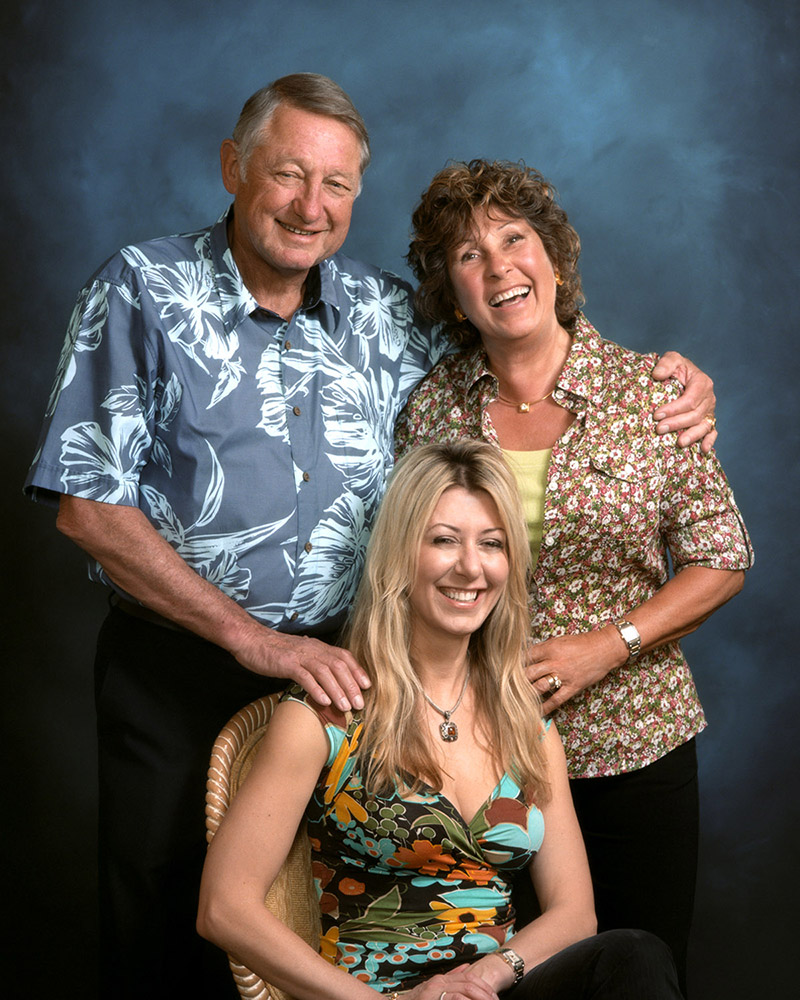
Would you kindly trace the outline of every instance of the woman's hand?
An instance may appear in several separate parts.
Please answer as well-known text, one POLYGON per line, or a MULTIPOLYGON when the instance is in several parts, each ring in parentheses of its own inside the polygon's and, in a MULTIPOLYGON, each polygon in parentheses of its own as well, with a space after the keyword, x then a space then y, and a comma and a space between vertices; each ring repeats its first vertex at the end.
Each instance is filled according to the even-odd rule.
POLYGON ((609 671, 626 662, 629 652, 616 628, 608 626, 600 629, 574 635, 556 637, 529 645, 526 675, 545 701, 543 707, 544 713, 549 714, 580 691, 602 679, 609 671), (549 680, 552 675, 562 683, 554 692, 554 683, 549 680))
POLYGON ((464 964, 446 973, 434 976, 412 989, 401 993, 402 1000, 464 1000, 498 1000, 498 995, 477 972, 474 966, 464 964))
POLYGON ((685 387, 679 398, 663 405, 655 411, 654 417, 658 422, 656 429, 659 434, 680 431, 677 442, 683 448, 701 440, 701 450, 705 455, 711 450, 717 437, 714 414, 716 399, 711 378, 680 354, 670 351, 663 355, 653 370, 652 377, 659 381, 674 377, 685 387))

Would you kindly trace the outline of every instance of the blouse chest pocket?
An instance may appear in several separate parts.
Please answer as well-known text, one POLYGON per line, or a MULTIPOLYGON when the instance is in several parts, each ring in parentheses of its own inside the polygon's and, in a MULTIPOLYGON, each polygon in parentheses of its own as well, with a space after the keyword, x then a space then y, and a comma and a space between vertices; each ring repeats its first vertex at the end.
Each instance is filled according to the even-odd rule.
POLYGON ((603 442, 589 452, 589 464, 594 471, 619 482, 630 484, 630 488, 635 488, 635 484, 659 478, 659 465, 658 456, 651 450, 637 450, 634 446, 616 445, 603 442))
POLYGON ((590 464, 594 470, 616 480, 632 484, 660 477, 662 467, 662 442, 658 439, 649 413, 638 410, 628 412, 611 410, 594 414, 587 422, 584 441, 590 464))
POLYGON ((595 422, 587 431, 584 441, 585 481, 581 484, 586 512, 592 511, 590 518, 604 533, 612 535, 653 530, 658 525, 660 496, 663 485, 663 466, 660 444, 652 434, 643 433, 641 422, 650 419, 648 413, 632 415, 608 416, 606 420, 595 422))

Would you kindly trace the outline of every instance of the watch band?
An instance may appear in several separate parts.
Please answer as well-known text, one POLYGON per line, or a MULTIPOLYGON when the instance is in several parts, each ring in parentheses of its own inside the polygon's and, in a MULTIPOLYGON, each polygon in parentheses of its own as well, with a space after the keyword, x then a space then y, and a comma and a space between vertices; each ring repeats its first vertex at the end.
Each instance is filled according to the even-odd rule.
POLYGON ((506 962, 511 968, 515 974, 514 985, 516 985, 524 976, 525 965, 523 960, 516 952, 509 948, 499 950, 496 954, 506 962))
POLYGON ((611 622, 617 629, 621 637, 627 646, 629 652, 628 663, 637 658, 641 651, 641 637, 636 627, 630 622, 624 619, 618 619, 611 622))

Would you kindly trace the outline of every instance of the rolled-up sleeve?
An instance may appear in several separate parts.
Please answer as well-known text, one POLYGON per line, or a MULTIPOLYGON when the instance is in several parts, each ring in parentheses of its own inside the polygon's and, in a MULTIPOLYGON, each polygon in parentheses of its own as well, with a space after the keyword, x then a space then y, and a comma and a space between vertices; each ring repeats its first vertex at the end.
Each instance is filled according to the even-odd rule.
POLYGON ((696 444, 684 450, 674 446, 665 448, 665 479, 660 508, 662 528, 676 572, 690 565, 726 570, 747 570, 753 565, 754 555, 749 536, 729 483, 714 453, 703 455, 696 444))

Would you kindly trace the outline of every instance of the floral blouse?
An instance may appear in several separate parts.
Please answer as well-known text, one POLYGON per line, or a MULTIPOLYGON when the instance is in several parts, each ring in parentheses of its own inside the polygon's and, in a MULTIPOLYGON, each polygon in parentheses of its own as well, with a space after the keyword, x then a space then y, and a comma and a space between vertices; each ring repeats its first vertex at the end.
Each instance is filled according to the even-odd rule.
MULTIPOLYGON (((651 411, 677 395, 675 383, 657 383, 650 378, 656 355, 641 355, 604 340, 581 315, 573 336, 573 345, 552 398, 577 416, 553 448, 546 486, 542 544, 531 589, 532 635, 537 640, 594 629, 626 614, 652 596, 668 579, 668 551, 676 572, 692 565, 728 570, 749 569, 753 557, 749 538, 726 478, 714 454, 704 456, 697 445, 679 449, 674 434, 657 436, 651 411)), ((640 656, 569 700, 553 714, 565 746, 571 777, 606 776, 636 769, 655 761, 702 730, 706 724, 692 676, 678 642, 671 642, 640 656)), ((445 357, 413 393, 395 428, 398 456, 414 446, 433 441, 480 437, 500 447, 487 407, 497 398, 498 385, 481 347, 445 357)))
POLYGON ((284 696, 307 705, 321 719, 329 744, 329 756, 306 814, 312 850, 312 870, 319 895, 322 920, 321 954, 380 992, 412 987, 422 980, 497 949, 514 933, 510 883, 541 845, 544 833, 544 817, 536 806, 526 802, 517 784, 506 773, 468 824, 444 795, 430 790, 413 794, 396 792, 384 797, 367 795, 354 759, 362 727, 361 718, 316 703, 296 685, 284 696))

